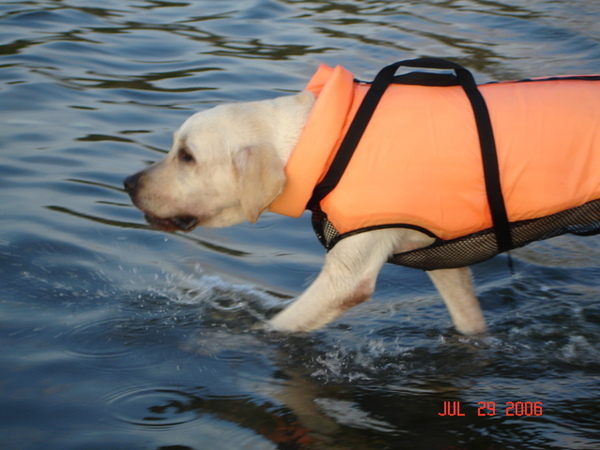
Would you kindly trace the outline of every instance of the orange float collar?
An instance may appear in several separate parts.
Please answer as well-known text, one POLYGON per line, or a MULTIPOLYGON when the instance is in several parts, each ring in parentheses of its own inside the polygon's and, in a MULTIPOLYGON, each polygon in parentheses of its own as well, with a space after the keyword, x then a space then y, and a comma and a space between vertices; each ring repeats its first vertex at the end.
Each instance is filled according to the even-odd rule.
POLYGON ((317 95, 316 103, 286 168, 288 181, 282 193, 268 209, 285 215, 299 216, 305 208, 313 211, 313 226, 321 242, 329 250, 341 239, 360 232, 384 228, 399 227, 416 229, 436 238, 432 246, 393 255, 389 262, 426 270, 459 267, 480 262, 502 252, 564 233, 593 234, 600 231, 600 76, 570 76, 477 85, 469 71, 457 64, 444 60, 424 58, 395 63, 382 69, 372 83, 358 83, 346 69, 321 67, 307 87, 317 95), (394 76, 400 66, 449 70, 455 73, 416 72, 394 76))

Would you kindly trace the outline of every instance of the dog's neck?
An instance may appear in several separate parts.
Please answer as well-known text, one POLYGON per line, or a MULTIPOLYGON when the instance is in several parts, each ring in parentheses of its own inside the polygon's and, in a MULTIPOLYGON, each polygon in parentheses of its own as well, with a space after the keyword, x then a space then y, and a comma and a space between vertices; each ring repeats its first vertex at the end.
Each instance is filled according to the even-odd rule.
POLYGON ((315 102, 315 95, 308 91, 302 91, 301 93, 291 96, 279 97, 273 100, 273 108, 276 110, 272 116, 272 123, 275 148, 278 156, 283 165, 286 165, 297 143, 315 102))

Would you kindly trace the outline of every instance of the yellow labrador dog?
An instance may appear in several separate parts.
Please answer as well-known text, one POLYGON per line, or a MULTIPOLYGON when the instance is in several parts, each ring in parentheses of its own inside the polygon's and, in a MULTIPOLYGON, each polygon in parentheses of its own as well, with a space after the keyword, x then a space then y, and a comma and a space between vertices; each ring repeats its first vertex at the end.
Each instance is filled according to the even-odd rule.
MULTIPOLYGON (((304 90, 300 94, 263 101, 223 105, 192 115, 175 133, 172 148, 163 160, 125 179, 124 184, 134 203, 144 214, 149 224, 158 229, 168 231, 189 231, 197 226, 226 227, 246 221, 255 222, 283 190, 286 180, 284 169, 314 104, 316 96, 304 90)), ((307 290, 289 306, 270 319, 270 326, 276 330, 294 332, 315 330, 334 320, 346 310, 368 299, 372 294, 379 271, 392 254, 427 246, 435 239, 414 229, 390 228, 360 233, 343 239, 327 254, 322 272, 307 290)), ((462 333, 470 335, 486 332, 486 324, 473 289, 470 272, 467 268, 437 270, 428 272, 446 304, 456 327, 462 333)))
POLYGON ((533 241, 567 233, 586 235, 600 232, 600 132, 600 76, 572 76, 487 84, 479 89, 469 71, 450 61, 425 58, 395 63, 382 69, 368 88, 344 69, 321 66, 303 93, 264 101, 224 105, 190 116, 175 134, 172 149, 162 161, 124 180, 125 189, 151 225, 164 231, 190 230, 198 226, 225 227, 248 220, 254 222, 268 209, 294 217, 309 206, 319 238, 329 250, 321 274, 299 298, 269 321, 272 329, 284 331, 309 331, 321 327, 371 296, 379 270, 386 261, 426 270, 439 291, 459 332, 471 335, 486 332, 486 324, 473 289, 470 273, 466 266, 533 241), (455 75, 419 71, 395 77, 399 66, 453 70, 455 75))

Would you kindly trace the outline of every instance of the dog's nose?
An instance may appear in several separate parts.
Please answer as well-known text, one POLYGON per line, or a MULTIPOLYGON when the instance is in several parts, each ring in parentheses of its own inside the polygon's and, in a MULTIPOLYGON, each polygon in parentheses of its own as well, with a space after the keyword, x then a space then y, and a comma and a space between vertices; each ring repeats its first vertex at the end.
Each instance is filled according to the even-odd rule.
POLYGON ((141 172, 137 173, 127 177, 123 180, 124 189, 130 194, 135 191, 138 185, 139 181, 141 177, 141 172))

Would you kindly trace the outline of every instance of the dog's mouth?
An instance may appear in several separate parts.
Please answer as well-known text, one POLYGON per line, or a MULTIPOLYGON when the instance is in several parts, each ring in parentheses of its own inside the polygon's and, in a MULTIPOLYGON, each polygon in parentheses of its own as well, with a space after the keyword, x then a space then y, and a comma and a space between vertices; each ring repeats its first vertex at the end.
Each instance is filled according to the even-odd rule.
POLYGON ((196 216, 176 216, 168 218, 159 218, 145 213, 145 218, 149 225, 150 225, 154 228, 164 231, 176 231, 180 230, 186 232, 190 231, 197 227, 200 221, 196 216))

